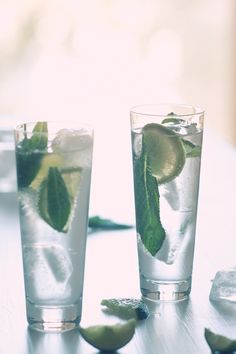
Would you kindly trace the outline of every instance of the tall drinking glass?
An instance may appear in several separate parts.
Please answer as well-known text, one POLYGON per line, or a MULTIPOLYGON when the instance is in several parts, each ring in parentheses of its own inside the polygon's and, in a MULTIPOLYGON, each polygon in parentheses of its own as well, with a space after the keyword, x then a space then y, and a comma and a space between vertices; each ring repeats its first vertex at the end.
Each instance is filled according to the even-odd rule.
POLYGON ((61 332, 75 328, 79 324, 81 317, 85 255, 92 158, 93 138, 92 130, 83 126, 77 126, 65 129, 62 124, 43 121, 35 123, 26 123, 18 126, 15 131, 17 179, 24 276, 26 301, 27 319, 30 327, 40 331, 55 332, 61 332))
POLYGON ((146 105, 134 107, 131 111, 131 120, 134 186, 137 236, 140 282, 141 291, 144 297, 153 300, 179 300, 187 298, 191 290, 191 283, 195 237, 201 157, 204 113, 201 109, 185 105, 164 104, 160 105, 146 105))

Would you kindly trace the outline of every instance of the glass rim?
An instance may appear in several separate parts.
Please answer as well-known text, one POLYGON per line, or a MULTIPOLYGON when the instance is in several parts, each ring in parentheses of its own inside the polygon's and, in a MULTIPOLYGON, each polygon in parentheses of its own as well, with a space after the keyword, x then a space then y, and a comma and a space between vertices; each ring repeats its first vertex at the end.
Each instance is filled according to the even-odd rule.
POLYGON ((48 132, 34 132, 34 134, 38 134, 42 135, 50 133, 55 133, 63 129, 77 131, 83 129, 84 129, 90 132, 93 132, 94 130, 92 126, 84 122, 80 121, 77 122, 69 120, 66 122, 51 120, 36 120, 34 121, 28 121, 22 122, 16 125, 13 129, 15 133, 32 133, 34 126, 38 123, 47 123, 52 126, 51 127, 49 126, 48 132))
POLYGON ((194 111, 192 112, 180 114, 175 114, 179 117, 197 116, 205 113, 205 109, 201 108, 200 106, 196 106, 188 104, 174 103, 149 103, 145 104, 142 104, 131 107, 130 112, 132 114, 136 114, 144 116, 151 116, 162 117, 166 115, 163 113, 159 113, 154 111, 152 112, 145 112, 144 109, 150 108, 152 107, 156 109, 157 108, 172 106, 174 107, 175 106, 181 108, 185 108, 194 109, 194 111))

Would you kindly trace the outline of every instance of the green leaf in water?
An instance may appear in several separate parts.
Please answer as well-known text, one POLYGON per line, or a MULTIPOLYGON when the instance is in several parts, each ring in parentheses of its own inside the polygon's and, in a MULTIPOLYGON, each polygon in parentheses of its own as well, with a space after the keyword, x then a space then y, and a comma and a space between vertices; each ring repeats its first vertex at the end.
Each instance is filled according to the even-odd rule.
POLYGON ((47 147, 48 139, 48 131, 47 122, 37 122, 33 130, 33 134, 30 140, 31 142, 31 149, 34 150, 42 150, 46 148, 47 147))
POLYGON ((39 153, 35 154, 29 152, 17 151, 16 155, 17 173, 17 180, 19 188, 23 188, 29 186, 36 176, 40 168, 41 160, 43 156, 43 155, 39 153))
POLYGON ((201 155, 201 146, 195 145, 191 142, 185 139, 182 139, 182 141, 185 152, 187 158, 190 157, 197 157, 201 155))
POLYGON ((150 166, 148 161, 148 157, 145 150, 145 135, 143 138, 143 143, 142 152, 140 158, 135 161, 134 173, 135 175, 134 181, 135 197, 136 219, 136 227, 139 234, 145 247, 151 254, 153 257, 161 247, 165 238, 165 231, 162 225, 160 220, 159 199, 159 193, 158 184, 156 178, 152 175, 150 166))
POLYGON ((69 194, 65 183, 57 167, 50 167, 48 173, 47 179, 42 183, 39 195, 39 199, 38 204, 40 216, 50 225, 56 230, 60 232, 66 232, 67 230, 66 226, 70 215, 71 207, 69 194))
POLYGON ((43 153, 36 150, 44 150, 47 146, 48 139, 47 132, 48 131, 46 122, 37 122, 33 130, 33 134, 30 139, 27 137, 27 133, 25 130, 25 136, 21 143, 16 147, 16 153, 17 175, 17 180, 19 188, 21 188, 29 186, 36 176, 39 170, 41 165, 41 161, 43 157, 43 153))

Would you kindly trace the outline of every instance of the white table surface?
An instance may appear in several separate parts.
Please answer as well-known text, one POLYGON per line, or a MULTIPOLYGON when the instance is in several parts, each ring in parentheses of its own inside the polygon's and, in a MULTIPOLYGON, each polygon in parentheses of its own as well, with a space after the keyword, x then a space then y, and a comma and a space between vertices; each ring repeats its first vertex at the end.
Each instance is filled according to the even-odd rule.
MULTIPOLYGON (((130 343, 119 351, 120 354, 200 354, 211 353, 203 335, 205 327, 211 328, 213 331, 236 338, 236 304, 227 304, 217 305, 209 302, 209 293, 212 280, 217 270, 230 266, 236 265, 235 251, 236 247, 235 217, 236 189, 236 149, 224 142, 212 133, 206 133, 202 166, 202 173, 197 232, 192 291, 189 300, 175 303, 161 303, 153 304, 150 308, 151 314, 148 319, 140 322, 136 330, 135 335, 130 343)), ((0 274, 1 280, 0 303, 0 354, 95 354, 99 352, 84 341, 76 330, 62 334, 43 334, 28 329, 25 314, 24 292, 17 207, 14 195, 0 195, 0 223, 1 227, 0 248, 0 274)), ((92 324, 117 322, 118 319, 104 315, 99 304, 102 298, 117 297, 140 297, 139 287, 135 229, 126 231, 119 231, 94 233, 88 236, 82 324, 87 325, 92 324)))

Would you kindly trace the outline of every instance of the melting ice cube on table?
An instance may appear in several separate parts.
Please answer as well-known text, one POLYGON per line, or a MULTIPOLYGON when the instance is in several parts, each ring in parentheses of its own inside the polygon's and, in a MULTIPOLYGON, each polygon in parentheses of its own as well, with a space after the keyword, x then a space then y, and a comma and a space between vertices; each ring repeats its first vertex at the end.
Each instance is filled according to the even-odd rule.
POLYGON ((213 282, 210 293, 210 300, 215 301, 222 301, 220 300, 227 301, 236 302, 236 267, 231 267, 233 268, 224 269, 217 272, 213 281, 213 282))

